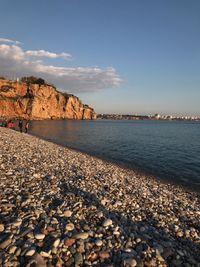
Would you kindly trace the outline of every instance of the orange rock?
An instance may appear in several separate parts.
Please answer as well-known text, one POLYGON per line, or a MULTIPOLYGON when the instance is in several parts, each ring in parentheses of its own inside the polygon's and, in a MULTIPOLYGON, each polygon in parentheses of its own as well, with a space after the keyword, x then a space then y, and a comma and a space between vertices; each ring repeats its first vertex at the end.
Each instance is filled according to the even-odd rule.
POLYGON ((50 226, 48 226, 47 229, 48 232, 54 232, 55 230, 56 229, 50 226))
POLYGON ((46 235, 48 235, 48 230, 46 229, 44 229, 40 232, 46 235))
POLYGON ((14 81, 4 80, 0 79, 0 117, 11 118, 15 118, 19 117, 27 119, 96 119, 96 115, 93 108, 83 104, 77 97, 70 94, 65 94, 58 91, 53 86, 46 84, 45 85, 31 84, 29 86, 25 83, 14 81))
POLYGON ((72 238, 68 239, 67 238, 64 242, 64 245, 69 247, 73 245, 75 243, 76 239, 72 238))
POLYGON ((110 257, 109 252, 105 251, 101 251, 100 253, 99 251, 99 257, 103 259, 108 259, 110 257))
POLYGON ((85 251, 85 249, 84 244, 80 244, 77 249, 78 252, 80 253, 84 253, 85 251))
POLYGON ((0 232, 3 232, 5 228, 4 225, 5 224, 0 224, 0 232))
POLYGON ((92 262, 96 260, 97 258, 97 254, 95 252, 91 252, 89 256, 88 255, 88 260, 92 262))

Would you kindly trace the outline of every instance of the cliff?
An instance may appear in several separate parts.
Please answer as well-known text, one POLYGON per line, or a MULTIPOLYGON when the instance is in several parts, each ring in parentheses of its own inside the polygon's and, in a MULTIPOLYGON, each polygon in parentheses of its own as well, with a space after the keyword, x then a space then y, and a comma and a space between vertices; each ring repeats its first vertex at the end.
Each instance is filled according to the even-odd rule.
POLYGON ((39 119, 96 119, 96 115, 93 108, 83 104, 77 97, 69 94, 58 92, 53 86, 45 84, 45 85, 32 84, 28 85, 25 83, 14 81, 0 79, 0 117, 11 118, 39 119))

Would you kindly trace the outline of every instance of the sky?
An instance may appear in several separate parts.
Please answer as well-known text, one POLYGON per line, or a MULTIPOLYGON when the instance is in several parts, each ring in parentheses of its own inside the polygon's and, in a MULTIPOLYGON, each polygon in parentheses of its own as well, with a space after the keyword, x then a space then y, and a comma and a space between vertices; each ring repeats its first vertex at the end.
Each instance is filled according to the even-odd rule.
POLYGON ((53 84, 60 90, 76 95, 85 103, 93 107, 97 113, 142 114, 200 115, 200 0, 194 0, 72 0, 36 0, 32 1, 22 0, 1 0, 0 17, 0 76, 6 76, 13 79, 19 77, 33 75, 44 78, 48 82, 53 84))

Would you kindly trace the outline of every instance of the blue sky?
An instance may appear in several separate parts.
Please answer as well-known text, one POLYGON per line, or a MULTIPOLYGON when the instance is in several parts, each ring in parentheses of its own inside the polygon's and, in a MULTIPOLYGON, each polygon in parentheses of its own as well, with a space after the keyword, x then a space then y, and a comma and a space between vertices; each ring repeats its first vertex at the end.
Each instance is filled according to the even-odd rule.
POLYGON ((7 74, 12 77, 33 74, 43 77, 50 82, 54 83, 58 88, 71 92, 80 97, 83 102, 93 106, 98 113, 107 113, 152 114, 156 113, 181 115, 200 115, 200 109, 199 105, 200 93, 200 1, 196 0, 86 0, 39 0, 29 1, 1 0, 0 19, 0 74, 7 74))

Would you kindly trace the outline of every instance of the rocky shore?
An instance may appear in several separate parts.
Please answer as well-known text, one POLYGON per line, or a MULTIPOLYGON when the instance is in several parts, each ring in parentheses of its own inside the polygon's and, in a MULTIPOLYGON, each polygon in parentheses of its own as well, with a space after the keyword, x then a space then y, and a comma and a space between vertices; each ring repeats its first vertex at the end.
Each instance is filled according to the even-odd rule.
POLYGON ((187 191, 175 185, 165 184, 151 178, 143 176, 101 160, 39 139, 29 135, 4 128, 0 128, 0 262, 0 266, 97 266, 141 266, 182 266, 188 267, 200 266, 200 199, 198 193, 187 191))

